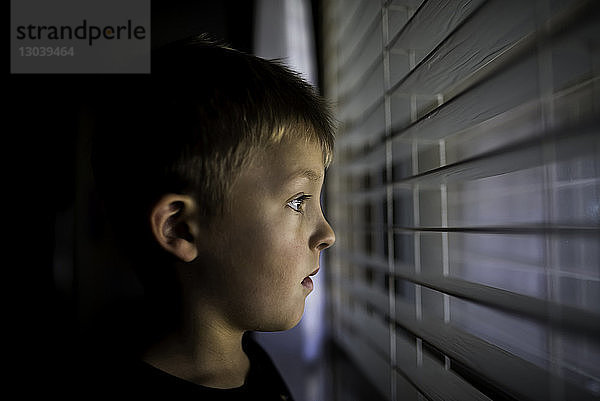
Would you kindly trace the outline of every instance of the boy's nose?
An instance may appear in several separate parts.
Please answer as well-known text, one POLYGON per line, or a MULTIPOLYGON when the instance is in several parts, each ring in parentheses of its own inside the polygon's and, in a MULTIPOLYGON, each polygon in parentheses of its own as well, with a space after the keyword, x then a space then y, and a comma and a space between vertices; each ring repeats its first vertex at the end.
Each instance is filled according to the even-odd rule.
POLYGON ((314 237, 313 247, 319 251, 321 251, 333 245, 335 241, 335 234, 332 228, 325 218, 323 216, 321 222, 319 229, 314 237))

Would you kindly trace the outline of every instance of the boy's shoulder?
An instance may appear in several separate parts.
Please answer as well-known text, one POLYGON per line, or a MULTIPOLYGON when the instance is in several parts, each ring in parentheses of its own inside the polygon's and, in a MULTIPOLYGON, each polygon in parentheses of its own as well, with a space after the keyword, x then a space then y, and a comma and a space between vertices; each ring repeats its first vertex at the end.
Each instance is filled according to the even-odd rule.
POLYGON ((76 368, 74 386, 65 390, 78 398, 97 399, 119 398, 123 397, 142 400, 146 399, 201 400, 285 400, 289 401, 293 399, 289 390, 280 374, 267 352, 249 335, 243 335, 243 348, 250 360, 251 367, 244 385, 238 388, 226 389, 219 389, 197 385, 169 374, 133 356, 124 356, 106 355, 102 360, 88 361, 76 368))

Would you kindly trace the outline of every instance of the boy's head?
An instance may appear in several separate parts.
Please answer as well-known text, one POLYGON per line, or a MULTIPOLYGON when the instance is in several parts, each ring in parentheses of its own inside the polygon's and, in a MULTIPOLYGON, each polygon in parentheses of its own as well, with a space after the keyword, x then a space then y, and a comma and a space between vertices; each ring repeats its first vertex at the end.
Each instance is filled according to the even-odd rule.
POLYGON ((319 199, 325 169, 330 164, 333 148, 333 125, 327 106, 308 84, 279 64, 248 55, 199 38, 193 38, 175 43, 153 53, 152 75, 105 97, 97 115, 93 159, 96 181, 122 246, 129 251, 149 294, 175 294, 169 289, 181 286, 186 296, 210 305, 247 329, 278 330, 294 326, 301 316, 308 289, 306 277, 317 269, 319 252, 334 242, 333 232, 322 216, 319 199))

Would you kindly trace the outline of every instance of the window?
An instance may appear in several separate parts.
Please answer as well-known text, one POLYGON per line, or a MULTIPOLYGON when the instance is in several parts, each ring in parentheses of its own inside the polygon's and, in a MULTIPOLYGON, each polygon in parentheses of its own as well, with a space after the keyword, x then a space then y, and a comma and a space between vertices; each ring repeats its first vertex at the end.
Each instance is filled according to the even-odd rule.
POLYGON ((600 397, 600 109, 600 6, 597 1, 444 0, 331 0, 324 3, 324 50, 326 95, 335 101, 340 124, 335 161, 328 174, 327 212, 337 234, 337 244, 329 251, 328 278, 335 341, 342 345, 384 397, 391 400, 431 399, 482 400, 488 399, 529 400, 595 399, 600 397))

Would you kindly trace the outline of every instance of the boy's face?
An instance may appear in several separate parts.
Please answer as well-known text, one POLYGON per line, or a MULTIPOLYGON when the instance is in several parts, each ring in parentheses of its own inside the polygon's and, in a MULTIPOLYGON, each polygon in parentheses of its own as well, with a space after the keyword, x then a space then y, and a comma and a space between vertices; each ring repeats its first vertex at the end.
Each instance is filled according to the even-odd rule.
POLYGON ((229 202, 230 211, 219 217, 207 228, 201 229, 199 247, 200 279, 197 284, 200 302, 207 303, 233 327, 245 330, 278 331, 294 327, 302 317, 305 299, 312 289, 304 279, 318 268, 320 251, 332 245, 335 240, 334 232, 323 216, 320 204, 320 196, 324 175, 321 147, 314 143, 296 139, 284 139, 281 143, 268 150, 259 152, 250 167, 244 170, 232 186, 229 202))

